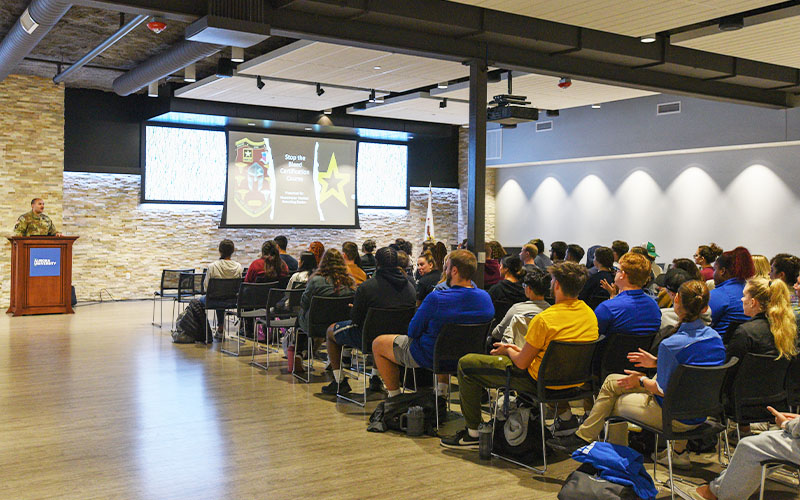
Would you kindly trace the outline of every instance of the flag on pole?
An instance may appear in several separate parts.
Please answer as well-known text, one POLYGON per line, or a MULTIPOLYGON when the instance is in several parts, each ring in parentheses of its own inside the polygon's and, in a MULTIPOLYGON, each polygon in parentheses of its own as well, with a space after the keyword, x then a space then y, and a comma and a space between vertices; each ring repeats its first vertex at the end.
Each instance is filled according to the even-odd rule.
POLYGON ((435 240, 434 226, 432 208, 432 186, 429 181, 429 193, 425 226, 425 234, 426 240, 431 241, 435 240))

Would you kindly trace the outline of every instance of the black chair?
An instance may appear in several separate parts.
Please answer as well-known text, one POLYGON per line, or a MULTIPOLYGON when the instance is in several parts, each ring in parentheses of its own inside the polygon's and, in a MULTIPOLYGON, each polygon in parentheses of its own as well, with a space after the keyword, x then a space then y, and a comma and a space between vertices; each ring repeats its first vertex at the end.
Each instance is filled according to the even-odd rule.
MULTIPOLYGON (((443 325, 436 339, 434 347, 432 371, 433 375, 433 387, 437 388, 437 375, 442 374, 448 375, 448 387, 450 380, 450 376, 457 374, 458 361, 465 355, 475 353, 480 354, 484 353, 484 343, 492 322, 473 324, 463 324, 449 323, 443 325)), ((439 405, 437 400, 436 409, 436 429, 439 430, 439 405)))
POLYGON ((736 423, 737 438, 741 440, 740 431, 740 426, 758 422, 770 422, 775 418, 766 410, 766 406, 774 406, 780 409, 785 408, 787 403, 786 376, 791 361, 784 358, 777 359, 772 355, 762 355, 747 353, 739 365, 730 372, 726 387, 730 384, 730 389, 726 390, 725 413, 725 418, 736 423))
POLYGON ((656 335, 655 331, 654 333, 645 335, 635 335, 614 333, 609 336, 609 340, 605 345, 598 348, 596 357, 594 362, 595 368, 595 373, 598 377, 595 389, 597 392, 608 375, 613 373, 624 374, 626 369, 642 371, 642 369, 635 367, 633 363, 629 362, 627 358, 628 353, 633 352, 638 352, 638 349, 648 350, 651 346, 656 335))
POLYGON ((787 393, 788 403, 790 410, 796 413, 800 410, 800 356, 796 356, 791 362, 787 371, 785 386, 787 393))
MULTIPOLYGON (((313 354, 313 338, 325 339, 327 329, 331 324, 349 319, 353 295, 344 297, 328 297, 316 296, 312 297, 308 313, 308 331, 302 333, 306 337, 307 345, 307 359, 303 360, 306 368, 307 379, 297 373, 297 361, 293 363, 292 376, 310 384, 313 354)), ((301 330, 297 329, 295 337, 295 353, 298 353, 301 336, 301 330)))
POLYGON ((159 291, 153 291, 153 302, 152 325, 161 328, 163 323, 163 299, 167 298, 173 300, 173 322, 175 314, 174 307, 175 305, 174 300, 178 295, 178 291, 181 273, 192 273, 195 269, 164 269, 162 272, 159 291), (156 298, 159 298, 160 306, 160 320, 159 324, 154 323, 156 298))
POLYGON ((727 346, 737 328, 743 324, 743 322, 732 321, 728 326, 725 332, 721 334, 723 340, 723 344, 727 346))
POLYGON ((364 271, 368 278, 372 277, 376 270, 376 267, 372 266, 373 267, 367 266, 366 267, 362 267, 363 272, 364 271))
POLYGON ((180 307, 184 304, 188 303, 197 296, 204 295, 204 283, 205 273, 187 272, 189 273, 180 273, 177 297, 173 298, 179 305, 179 312, 181 311, 180 307))
POLYGON ((241 283, 238 291, 235 311, 226 312, 226 314, 237 317, 241 323, 240 327, 235 336, 236 351, 232 351, 225 348, 226 335, 223 332, 223 337, 220 349, 222 353, 239 357, 241 353, 240 348, 244 340, 239 332, 245 331, 245 338, 247 338, 247 324, 252 322, 252 339, 255 344, 257 341, 257 325, 255 319, 265 317, 268 310, 266 307, 270 290, 278 286, 278 282, 258 283, 241 283))
MULTIPOLYGON (((210 310, 223 309, 221 310, 235 309, 239 287, 242 282, 242 278, 221 279, 223 278, 210 278, 206 295, 205 307, 206 313, 210 310)), ((210 342, 208 328, 208 320, 205 325, 206 333, 205 337, 207 345, 210 342)))
MULTIPOLYGON (((260 344, 256 338, 250 364, 268 371, 270 362, 269 355, 271 351, 271 339, 277 339, 275 332, 282 328, 292 330, 296 329, 300 310, 300 300, 304 291, 303 288, 294 289, 276 288, 270 288, 266 304, 267 315, 263 318, 257 318, 256 323, 262 325, 265 336, 266 349, 262 351, 260 344), (255 360, 255 356, 265 351, 267 356, 265 365, 255 360), (286 301, 285 308, 279 307, 279 303, 286 301)), ((279 343, 275 346, 280 349, 279 343)))
POLYGON ((762 468, 759 493, 759 500, 764 500, 765 483, 768 473, 776 469, 785 468, 783 467, 794 469, 798 479, 798 485, 800 485, 800 464, 795 462, 774 459, 772 460, 767 460, 760 463, 762 468))
MULTIPOLYGON (((657 451, 659 436, 666 440, 671 498, 675 499, 675 489, 672 465, 672 442, 676 440, 685 440, 702 438, 711 435, 719 435, 725 431, 726 426, 715 421, 706 421, 694 429, 684 432, 672 431, 672 420, 686 420, 722 416, 724 409, 722 401, 723 386, 728 370, 738 362, 738 358, 734 357, 723 365, 713 366, 699 366, 679 365, 672 374, 662 402, 662 424, 660 428, 649 425, 636 419, 619 416, 613 416, 606 419, 606 437, 609 423, 629 422, 655 434, 655 448, 657 451)), ((657 461, 653 463, 653 479, 655 483, 657 461)), ((687 498, 682 491, 681 497, 687 498)))
POLYGON ((499 323, 505 316, 508 311, 513 305, 514 303, 507 301, 502 300, 493 301, 495 311, 494 318, 495 325, 499 323))
MULTIPOLYGON (((417 309, 413 307, 392 309, 386 308, 368 308, 364 323, 361 327, 362 340, 361 349, 351 345, 356 362, 355 374, 358 379, 360 375, 359 366, 363 371, 363 383, 364 389, 363 402, 350 398, 340 393, 337 387, 337 397, 354 403, 360 406, 365 406, 367 401, 367 358, 372 352, 372 342, 381 334, 407 334, 408 326, 417 309)), ((340 358, 340 367, 342 363, 344 350, 341 351, 340 358)))
POLYGON ((548 345, 539 368, 537 382, 537 390, 535 394, 518 392, 518 396, 539 407, 542 444, 543 465, 541 469, 524 464, 507 457, 497 454, 493 455, 529 469, 541 474, 545 474, 547 469, 545 437, 545 404, 567 402, 591 398, 593 394, 593 381, 592 362, 601 339, 588 342, 577 342, 551 341, 548 345), (548 387, 571 386, 578 386, 567 389, 548 389, 548 387))

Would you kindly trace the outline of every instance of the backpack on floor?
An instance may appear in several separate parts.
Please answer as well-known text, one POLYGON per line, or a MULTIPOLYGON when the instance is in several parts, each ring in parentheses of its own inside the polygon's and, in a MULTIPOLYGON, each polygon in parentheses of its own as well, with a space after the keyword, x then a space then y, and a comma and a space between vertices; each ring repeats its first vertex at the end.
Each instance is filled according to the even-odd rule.
POLYGON ((176 330, 172 333, 174 343, 192 343, 196 341, 205 342, 206 338, 206 331, 211 332, 205 313, 205 309, 202 303, 197 299, 192 299, 176 321, 176 330))
POLYGON ((424 389, 417 392, 401 394, 385 400, 378 405, 370 418, 367 431, 372 432, 386 432, 386 430, 393 430, 400 431, 400 416, 407 413, 410 407, 421 406, 424 411, 425 435, 437 436, 436 429, 435 405, 438 400, 440 421, 444 419, 446 412, 446 404, 443 398, 437 398, 431 389, 424 389))
POLYGON ((578 469, 574 471, 569 475, 557 496, 557 500, 638 500, 639 498, 631 487, 618 484, 607 481, 596 476, 597 471, 591 464, 582 464, 578 469))
MULTIPOLYGON (((492 452, 530 466, 538 466, 542 464, 542 433, 538 408, 519 404, 512 396, 507 403, 502 395, 498 402, 495 414, 492 452)), ((545 439, 552 437, 549 430, 545 427, 545 439)))

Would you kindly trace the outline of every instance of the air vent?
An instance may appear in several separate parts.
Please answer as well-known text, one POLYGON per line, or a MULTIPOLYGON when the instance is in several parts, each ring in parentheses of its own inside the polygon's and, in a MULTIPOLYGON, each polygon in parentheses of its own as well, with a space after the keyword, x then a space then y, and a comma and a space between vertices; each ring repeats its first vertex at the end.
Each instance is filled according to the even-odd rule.
POLYGON ((681 103, 679 100, 678 102, 664 103, 657 105, 657 115, 675 114, 681 112, 681 103))
POLYGON ((488 130, 486 136, 486 160, 499 160, 502 156, 502 129, 496 129, 494 130, 488 130))
POLYGON ((552 120, 548 121, 538 122, 536 124, 536 132, 544 132, 553 130, 554 125, 552 120))

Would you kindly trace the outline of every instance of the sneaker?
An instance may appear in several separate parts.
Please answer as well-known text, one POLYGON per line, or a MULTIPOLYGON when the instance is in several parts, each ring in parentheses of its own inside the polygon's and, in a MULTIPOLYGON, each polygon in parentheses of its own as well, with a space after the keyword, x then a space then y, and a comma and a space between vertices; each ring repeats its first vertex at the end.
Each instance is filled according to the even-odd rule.
POLYGON ((368 390, 373 393, 384 392, 383 383, 380 377, 374 374, 370 379, 368 390))
POLYGON ((573 433, 567 436, 554 438, 546 440, 546 445, 556 450, 565 452, 571 454, 576 450, 591 443, 583 440, 573 433))
POLYGON ((478 450, 479 446, 479 438, 470 436, 467 429, 465 428, 456 433, 454 436, 442 438, 440 441, 440 445, 447 448, 456 449, 467 449, 478 450))
POLYGON ((343 377, 341 383, 337 383, 335 379, 331 381, 328 385, 322 387, 320 391, 324 394, 335 395, 338 393, 342 394, 352 392, 347 377, 343 377))
MULTIPOLYGON (((674 452, 672 456, 672 467, 678 469, 690 469, 692 465, 689 456, 689 451, 685 449, 682 453, 674 452)), ((668 467, 669 463, 667 456, 667 448, 657 453, 652 453, 651 458, 659 464, 668 467)))
POLYGON ((563 420, 559 417, 556 417, 552 425, 549 426, 549 430, 554 437, 562 437, 574 434, 580 424, 576 416, 572 414, 569 420, 563 420))

